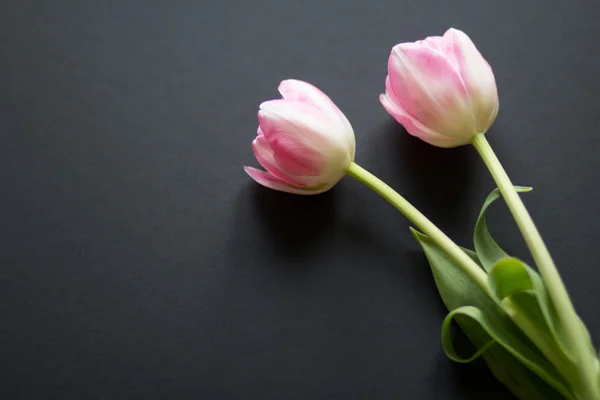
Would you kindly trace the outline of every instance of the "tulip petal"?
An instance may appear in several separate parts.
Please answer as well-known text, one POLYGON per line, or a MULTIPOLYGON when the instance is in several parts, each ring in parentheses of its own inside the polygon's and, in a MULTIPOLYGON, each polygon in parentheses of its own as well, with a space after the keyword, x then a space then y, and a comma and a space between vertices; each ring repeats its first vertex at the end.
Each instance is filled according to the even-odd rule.
POLYGON ((254 180, 261 185, 271 189, 294 194, 308 195, 321 193, 329 188, 312 191, 294 186, 278 178, 267 172, 256 169, 251 167, 245 166, 244 171, 254 180))
POLYGON ((283 132, 273 132, 268 138, 269 144, 273 151, 275 161, 285 173, 297 176, 318 176, 325 166, 327 159, 321 153, 306 146, 299 140, 283 132))
POLYGON ((468 140, 446 136, 433 131, 426 127, 413 117, 405 110, 388 94, 382 94, 379 98, 381 103, 388 113, 398 121, 406 130, 410 134, 428 143, 440 147, 447 148, 456 147, 468 143, 468 140))
POLYGON ((323 93, 320 89, 307 82, 293 79, 282 80, 278 88, 284 100, 301 101, 310 104, 319 108, 337 108, 333 103, 328 96, 323 93))
POLYGON ((478 132, 485 132, 493 124, 498 112, 498 94, 494 75, 490 66, 483 57, 469 37, 462 31, 455 29, 449 29, 444 35, 444 41, 446 42, 447 56, 452 59, 459 69, 467 90, 472 99, 472 104, 476 121, 476 128, 478 132))
POLYGON ((394 47, 390 56, 388 66, 389 75, 394 94, 404 109, 412 116, 431 129, 442 134, 451 133, 455 136, 459 131, 461 136, 472 137, 475 129, 470 101, 464 84, 457 70, 445 56, 440 52, 422 44, 410 43, 403 43, 394 47))
POLYGON ((415 43, 428 45, 431 48, 440 52, 440 53, 444 53, 445 49, 445 43, 443 37, 439 36, 431 36, 424 39, 425 40, 418 41, 415 43))
POLYGON ((281 99, 262 102, 258 114, 259 125, 256 137, 252 145, 256 158, 266 171, 245 166, 245 171, 256 181, 262 185, 280 191, 299 194, 317 194, 328 190, 336 184, 345 174, 354 157, 355 140, 353 130, 346 118, 327 96, 315 87, 305 82, 293 80, 287 80, 280 83, 281 99))
POLYGON ((282 132, 302 142, 304 146, 317 150, 325 148, 330 148, 333 143, 336 144, 340 141, 339 127, 328 118, 321 113, 313 106, 303 102, 287 100, 270 100, 261 104, 258 114, 258 118, 261 129, 263 133, 267 138, 271 137, 273 133, 282 132))
POLYGON ((297 186, 305 186, 305 185, 284 172, 280 168, 277 164, 274 157, 274 153, 268 141, 259 128, 259 134, 252 143, 252 146, 254 154, 261 166, 267 170, 271 174, 278 178, 297 186))
POLYGON ((329 115, 336 118, 341 124, 340 132, 344 133, 347 143, 351 147, 352 155, 354 159, 354 146, 355 140, 352 127, 348 119, 326 94, 314 86, 306 82, 292 79, 288 79, 281 82, 278 89, 284 99, 288 100, 304 102, 311 105, 329 115))
POLYGON ((281 82, 278 89, 284 99, 288 100, 304 102, 311 105, 317 109, 331 115, 335 115, 340 121, 342 123, 350 127, 349 122, 345 116, 331 100, 331 99, 320 90, 314 86, 306 82, 292 79, 288 79, 281 82))

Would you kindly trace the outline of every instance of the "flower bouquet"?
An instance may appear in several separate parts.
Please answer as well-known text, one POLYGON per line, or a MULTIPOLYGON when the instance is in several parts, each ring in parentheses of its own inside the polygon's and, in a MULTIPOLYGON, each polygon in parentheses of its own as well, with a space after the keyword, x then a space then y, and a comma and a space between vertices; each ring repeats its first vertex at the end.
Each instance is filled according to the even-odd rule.
POLYGON ((600 400, 600 362, 585 325, 579 318, 550 254, 519 195, 532 189, 513 185, 493 151, 485 135, 497 116, 499 105, 497 89, 492 69, 466 34, 452 28, 442 36, 434 36, 412 43, 400 43, 391 50, 385 82, 385 94, 380 95, 380 103, 409 133, 435 146, 449 148, 471 144, 480 155, 497 185, 484 202, 474 229, 473 250, 459 247, 432 222, 399 193, 355 162, 355 138, 352 126, 346 117, 327 96, 311 84, 297 80, 284 80, 278 88, 283 98, 262 103, 258 113, 259 128, 252 145, 255 156, 265 171, 249 167, 244 169, 257 183, 272 189, 302 195, 318 194, 329 190, 346 175, 353 177, 380 195, 415 225, 410 229, 427 257, 438 291, 449 312, 442 324, 441 343, 447 356, 458 363, 468 363, 482 356, 494 375, 520 399, 539 399, 600 400), (489 206, 500 197, 504 199, 533 257, 537 270, 504 251, 493 239, 486 224, 486 213, 489 206), (476 348, 474 354, 464 357, 455 351, 449 330, 455 320, 476 348))

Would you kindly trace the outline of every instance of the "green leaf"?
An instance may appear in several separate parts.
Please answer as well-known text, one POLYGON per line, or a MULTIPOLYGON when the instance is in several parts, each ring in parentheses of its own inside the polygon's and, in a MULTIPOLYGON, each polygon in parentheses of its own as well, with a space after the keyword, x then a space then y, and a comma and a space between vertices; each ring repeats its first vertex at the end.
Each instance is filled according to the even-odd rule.
MULTIPOLYGON (((489 350, 484 353, 482 357, 490 369, 493 375, 513 393, 518 399, 525 400, 565 400, 564 396, 550 386, 521 363, 502 347, 498 346, 492 346, 489 350)), ((565 397, 569 399, 572 397, 565 397)))
MULTIPOLYGON (((434 243, 425 235, 411 228, 411 232, 423 248, 430 265, 438 290, 447 308, 452 311, 465 306, 471 306, 478 309, 482 313, 502 322, 513 336, 515 340, 531 350, 536 356, 532 358, 536 360, 541 359, 545 361, 545 365, 537 367, 536 374, 542 369, 553 371, 554 367, 548 363, 535 347, 520 331, 495 302, 481 289, 434 243)), ((481 325, 470 318, 458 316, 457 322, 489 367, 493 374, 519 398, 523 400, 551 400, 564 398, 554 388, 525 366, 502 346, 497 344, 493 345, 489 342, 495 340, 481 325)), ((556 379, 552 378, 552 371, 541 374, 556 386, 556 379)), ((467 249, 462 249, 480 265, 477 254, 467 249)), ((444 338, 444 342, 448 344, 448 338, 444 338)))
MULTIPOLYGON (((496 344, 489 347, 481 356, 490 369, 493 375, 513 393, 518 398, 522 400, 564 400, 565 397, 549 385, 525 366, 506 350, 501 346, 496 344)), ((480 335, 483 331, 480 325, 472 320, 464 318, 461 320, 457 320, 458 324, 475 347, 479 348, 484 345, 486 340, 489 340, 489 335, 480 335), (482 337, 475 336, 477 333, 482 337)), ((568 400, 572 397, 567 396, 568 400)))
MULTIPOLYGON (((511 307, 533 323, 537 330, 538 334, 548 342, 558 346, 558 350, 564 359, 563 363, 567 365, 565 369, 575 371, 575 363, 573 355, 559 318, 542 279, 537 272, 520 260, 513 258, 507 258, 497 262, 490 274, 490 283, 500 301, 510 299, 511 307)), ((586 326, 579 318, 579 328, 591 354, 595 357, 596 353, 586 326)))
MULTIPOLYGON (((490 204, 501 195, 497 188, 487 198, 482 208, 475 228, 474 239, 475 248, 483 266, 490 275, 490 285, 493 289, 497 301, 501 301, 505 310, 518 313, 521 319, 529 322, 533 329, 529 329, 537 336, 536 342, 540 343, 560 369, 563 376, 568 379, 572 377, 572 371, 576 370, 573 356, 570 347, 560 320, 542 279, 537 272, 520 261, 511 257, 498 246, 489 233, 485 217, 486 211, 490 204)), ((594 352, 589 333, 583 322, 579 321, 579 328, 590 351, 594 352)), ((532 188, 515 187, 516 192, 528 192, 532 188)))
POLYGON ((450 312, 444 321, 442 328, 442 344, 448 357, 457 362, 471 362, 494 344, 501 346, 520 362, 566 397, 573 398, 570 392, 569 385, 556 369, 537 349, 532 343, 522 338, 520 334, 515 334, 516 327, 505 319, 491 313, 485 313, 476 307, 470 306, 463 306, 450 312), (451 321, 456 318, 466 318, 476 322, 480 330, 471 330, 479 339, 487 336, 487 340, 483 346, 479 347, 476 353, 468 358, 461 358, 454 350, 450 333, 451 321))
MULTIPOLYGON (((410 229, 413 235, 422 247, 429 262, 436 285, 444 303, 449 310, 452 310, 467 305, 473 305, 484 310, 498 310, 496 303, 476 284, 472 281, 466 273, 451 259, 427 236, 411 228, 410 229)), ((469 250, 464 249, 467 254, 478 263, 477 254, 469 250)))
POLYGON ((489 275, 490 284, 499 301, 510 298, 513 306, 535 324, 541 334, 550 336, 552 342, 557 343, 561 352, 568 357, 568 361, 572 362, 572 355, 557 314, 543 281, 537 272, 520 260, 509 256, 497 262, 493 267, 489 275))
MULTIPOLYGON (((498 187, 489 194, 484 203, 481 210, 475 227, 474 236, 474 243, 475 249, 483 267, 488 273, 497 261, 508 256, 498 245, 491 236, 488 230, 487 226, 485 213, 490 204, 500 197, 500 193, 498 187)), ((533 189, 530 187, 515 186, 515 190, 518 192, 528 192, 533 189)))
POLYGON ((520 263, 517 259, 507 257, 497 262, 489 273, 490 283, 492 288, 497 296, 501 300, 515 293, 522 292, 534 289, 532 279, 530 276, 530 272, 525 268, 524 264, 520 263))

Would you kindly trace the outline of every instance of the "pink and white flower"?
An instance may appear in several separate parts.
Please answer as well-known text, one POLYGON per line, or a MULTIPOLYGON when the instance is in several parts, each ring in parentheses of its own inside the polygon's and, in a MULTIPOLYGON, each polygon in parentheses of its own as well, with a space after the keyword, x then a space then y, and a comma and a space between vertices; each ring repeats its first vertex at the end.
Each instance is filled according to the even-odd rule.
POLYGON ((494 75, 491 68, 470 39, 464 32, 456 29, 449 29, 443 37, 434 36, 412 43, 400 43, 393 48, 388 63, 388 75, 386 79, 386 93, 379 96, 380 100, 385 109, 412 135, 438 147, 454 147, 470 143, 476 134, 486 132, 494 122, 498 112, 499 103, 494 75))
POLYGON ((259 126, 256 137, 252 144, 254 153, 258 161, 266 171, 246 166, 245 170, 252 179, 264 186, 281 191, 298 194, 315 194, 327 191, 343 178, 355 155, 355 139, 353 130, 347 118, 327 96, 311 84, 297 80, 283 80, 278 89, 283 99, 266 101, 260 105, 258 115, 259 126))

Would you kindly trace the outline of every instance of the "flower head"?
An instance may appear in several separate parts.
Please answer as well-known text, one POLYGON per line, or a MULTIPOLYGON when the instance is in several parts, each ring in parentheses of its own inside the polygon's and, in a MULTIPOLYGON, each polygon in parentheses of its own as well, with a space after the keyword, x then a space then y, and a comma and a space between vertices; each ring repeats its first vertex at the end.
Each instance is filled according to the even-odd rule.
POLYGON ((259 125, 256 137, 252 144, 254 153, 258 161, 267 171, 263 171, 248 166, 244 168, 250 177, 260 184, 276 190, 298 194, 315 194, 327 191, 343 178, 349 165, 353 162, 355 153, 355 139, 353 129, 345 116, 325 94, 311 84, 296 80, 283 80, 278 87, 283 99, 266 101, 260 105, 258 116, 259 125))
POLYGON ((449 29, 443 37, 435 36, 412 43, 400 43, 392 49, 388 63, 388 75, 386 79, 386 93, 380 96, 380 100, 385 109, 412 135, 439 147, 454 147, 469 143, 476 134, 486 132, 495 120, 499 108, 497 89, 492 69, 466 34, 458 29, 449 29))

